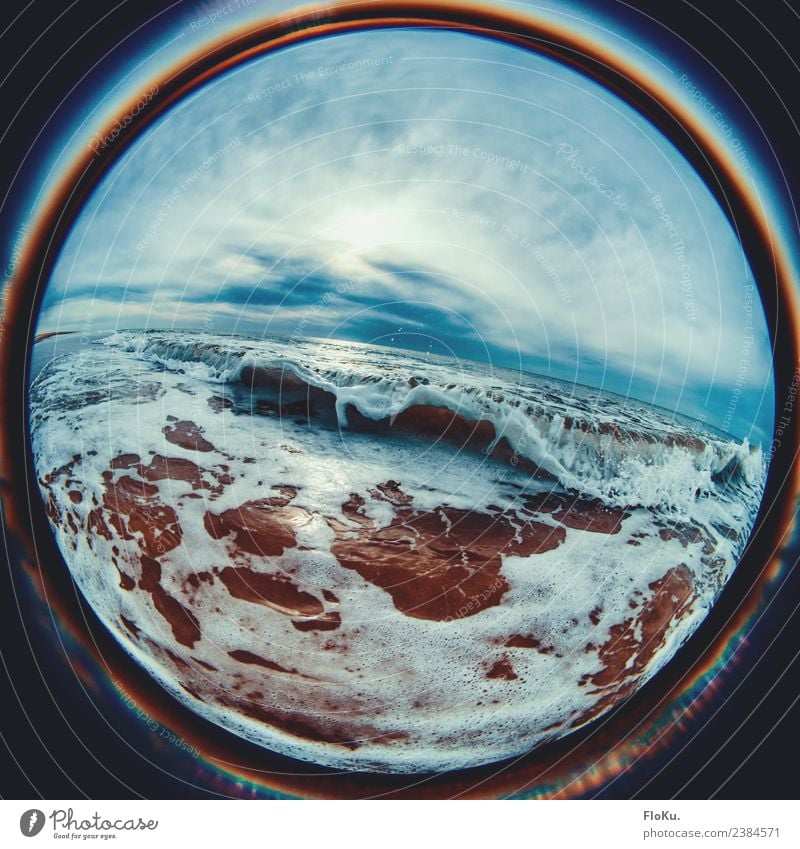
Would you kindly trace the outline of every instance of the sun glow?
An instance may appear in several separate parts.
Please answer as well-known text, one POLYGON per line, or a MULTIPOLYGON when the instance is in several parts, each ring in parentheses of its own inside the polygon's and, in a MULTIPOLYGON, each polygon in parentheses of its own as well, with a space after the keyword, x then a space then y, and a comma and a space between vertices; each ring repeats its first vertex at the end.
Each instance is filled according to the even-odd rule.
POLYGON ((393 213, 385 211, 381 212, 357 213, 344 218, 331 228, 330 235, 333 239, 345 243, 348 247, 349 252, 358 253, 396 241, 396 232, 389 219, 393 213))

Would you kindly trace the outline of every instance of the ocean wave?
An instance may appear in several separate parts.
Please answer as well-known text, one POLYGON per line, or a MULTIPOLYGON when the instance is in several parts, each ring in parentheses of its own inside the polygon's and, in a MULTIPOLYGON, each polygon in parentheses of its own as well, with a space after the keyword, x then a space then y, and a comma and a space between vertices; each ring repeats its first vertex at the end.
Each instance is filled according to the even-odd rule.
POLYGON ((616 506, 644 506, 687 513, 700 498, 729 496, 753 514, 759 505, 766 473, 766 462, 760 447, 714 435, 697 423, 690 428, 663 410, 637 402, 628 408, 620 397, 592 390, 594 404, 579 392, 554 394, 554 382, 528 374, 517 375, 519 382, 458 363, 426 362, 420 355, 321 341, 292 343, 275 339, 259 341, 186 333, 118 332, 98 343, 208 382, 270 387, 286 393, 320 393, 329 398, 340 428, 357 428, 369 422, 422 428, 433 411, 447 411, 450 416, 445 426, 457 433, 480 432, 487 437, 483 450, 514 463, 527 462, 535 472, 551 476, 565 488, 616 506))

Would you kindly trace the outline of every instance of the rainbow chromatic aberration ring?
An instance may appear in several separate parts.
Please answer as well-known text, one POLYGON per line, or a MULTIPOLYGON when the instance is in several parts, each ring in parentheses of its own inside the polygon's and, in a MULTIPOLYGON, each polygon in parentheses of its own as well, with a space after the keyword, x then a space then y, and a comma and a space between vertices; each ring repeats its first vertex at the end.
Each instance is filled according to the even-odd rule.
POLYGON ((405 776, 326 772, 233 740, 224 731, 202 726, 143 673, 70 592, 68 576, 50 536, 33 464, 27 417, 28 372, 10 365, 29 362, 36 316, 53 269, 72 226, 90 196, 119 159, 155 120, 218 76, 247 61, 293 45, 338 34, 404 28, 462 32, 547 56, 588 76, 631 105, 679 149, 711 190, 739 237, 758 286, 773 343, 776 398, 796 392, 796 365, 798 361, 797 284, 785 248, 733 152, 679 98, 620 56, 546 18, 468 4, 379 2, 333 5, 270 18, 224 34, 147 85, 106 127, 98 128, 92 144, 76 160, 46 203, 29 233, 8 294, 7 329, 2 340, 2 400, 6 425, 2 455, 5 517, 25 567, 61 623, 98 663, 88 676, 108 666, 116 689, 199 753, 197 769, 228 787, 244 782, 264 792, 308 796, 357 797, 376 794, 497 796, 512 793, 547 796, 577 795, 605 782, 643 754, 667 746, 685 712, 700 711, 713 693, 709 686, 781 572, 780 552, 792 532, 798 485, 796 466, 798 427, 793 417, 773 442, 769 474, 760 512, 750 542, 733 578, 694 644, 695 651, 685 650, 622 710, 500 767, 491 765, 409 781, 405 776))

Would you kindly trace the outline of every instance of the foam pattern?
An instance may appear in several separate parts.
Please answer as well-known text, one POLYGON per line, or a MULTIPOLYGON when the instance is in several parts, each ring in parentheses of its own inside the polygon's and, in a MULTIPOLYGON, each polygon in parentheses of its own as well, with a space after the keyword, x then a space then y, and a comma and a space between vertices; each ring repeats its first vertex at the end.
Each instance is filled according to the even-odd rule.
POLYGON ((703 620, 736 565, 762 496, 765 467, 760 451, 641 403, 528 375, 360 345, 316 341, 250 340, 201 334, 124 332, 49 363, 31 389, 32 438, 41 491, 62 552, 80 590, 120 643, 167 691, 193 711, 252 742, 294 757, 338 768, 412 773, 456 769, 512 757, 592 721, 635 691, 664 665, 703 620), (413 409, 446 409, 469 422, 490 422, 489 444, 482 449, 393 428, 392 422, 413 409), (358 421, 388 423, 382 430, 353 426, 358 421), (313 414, 330 397, 333 415, 313 414), (492 453, 503 438, 512 452, 492 453), (275 371, 291 378, 275 389, 275 371))

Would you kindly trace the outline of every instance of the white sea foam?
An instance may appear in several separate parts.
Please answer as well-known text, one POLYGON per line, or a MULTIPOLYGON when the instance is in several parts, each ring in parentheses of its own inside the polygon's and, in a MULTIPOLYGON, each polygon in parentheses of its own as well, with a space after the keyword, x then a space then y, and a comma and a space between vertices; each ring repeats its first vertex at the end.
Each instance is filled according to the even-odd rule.
MULTIPOLYGON (((224 465, 233 479, 215 499, 187 497, 188 486, 174 478, 157 481, 161 502, 176 508, 182 531, 182 544, 162 558, 162 587, 193 610, 203 634, 191 651, 178 644, 147 592, 121 590, 117 571, 109 566, 113 544, 121 547, 123 567, 137 577, 139 541, 108 540, 55 525, 60 546, 81 591, 116 638, 174 697, 199 714, 260 745, 329 766, 407 772, 454 769, 517 755, 576 726, 598 697, 579 681, 602 667, 595 647, 609 637, 610 628, 631 618, 631 601, 648 597, 655 582, 681 563, 690 570, 698 597, 690 613, 671 625, 663 646, 638 677, 641 684, 669 660, 705 616, 736 564, 760 496, 763 465, 758 452, 709 433, 694 433, 665 412, 555 381, 446 363, 407 353, 345 344, 242 340, 193 334, 122 334, 53 363, 42 371, 31 392, 32 436, 37 471, 41 478, 81 455, 72 474, 85 497, 71 504, 65 487, 56 491, 61 507, 84 521, 95 503, 101 503, 110 459, 124 453, 180 457, 199 462, 209 483, 224 465), (388 503, 367 498, 377 483, 397 479, 417 509, 495 510, 510 515, 535 493, 576 491, 635 507, 615 535, 569 529, 562 546, 530 557, 503 555, 501 574, 509 586, 500 604, 447 622, 413 618, 398 611, 389 593, 339 564, 330 550, 333 532, 325 517, 337 517, 350 492, 366 495, 365 513, 383 525, 392 518, 388 503), (374 421, 419 404, 441 405, 469 419, 488 419, 513 445, 537 438, 524 456, 547 461, 556 481, 532 476, 521 467, 452 445, 415 439, 401 433, 352 432, 343 427, 353 408, 374 421), (306 592, 335 591, 343 623, 335 632, 301 632, 280 612, 231 596, 218 580, 188 593, 187 578, 223 565, 247 563, 257 571, 288 575, 306 592), (211 539, 203 521, 207 510, 219 514, 288 484, 298 486, 293 502, 312 518, 295 528, 298 546, 279 556, 242 559, 226 539, 211 539), (246 367, 282 368, 335 398, 341 428, 312 426, 287 415, 245 415, 251 394, 240 382, 246 367), (322 703, 336 719, 367 720, 374 734, 406 733, 404 740, 363 740, 355 750, 281 731, 229 705, 232 692, 266 708, 319 717, 322 703), (720 564, 713 574, 702 560, 703 545, 659 536, 666 520, 686 519, 713 535, 720 564), (169 415, 198 423, 214 449, 203 454, 167 442, 163 430, 169 415), (228 652, 247 649, 302 675, 287 675, 234 662, 228 652), (511 634, 534 634, 549 651, 503 646, 511 634), (486 677, 487 669, 505 656, 514 667, 514 681, 486 677), (121 623, 120 615, 136 623, 153 642, 135 641, 121 623), (209 402, 224 395, 235 406, 217 413, 209 402), (690 434, 700 443, 668 444, 671 438, 690 434), (194 668, 191 674, 168 655, 166 648, 194 668), (621 439, 606 431, 612 423, 626 434, 621 439), (567 419, 586 424, 587 430, 566 426, 567 419), (181 683, 201 692, 204 701, 197 700, 181 683), (214 667, 205 672, 192 658, 214 667)), ((558 524, 544 512, 535 521, 558 524)))

